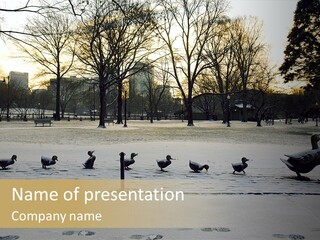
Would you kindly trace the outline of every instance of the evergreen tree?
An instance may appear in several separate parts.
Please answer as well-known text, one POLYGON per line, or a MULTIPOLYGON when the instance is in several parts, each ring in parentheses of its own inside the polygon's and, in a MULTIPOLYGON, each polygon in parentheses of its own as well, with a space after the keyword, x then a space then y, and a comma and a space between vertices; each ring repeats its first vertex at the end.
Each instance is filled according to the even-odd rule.
POLYGON ((320 0, 299 0, 294 16, 294 25, 287 37, 288 43, 284 52, 285 56, 284 62, 279 69, 284 78, 286 83, 295 80, 305 81, 309 84, 305 87, 308 89, 320 89, 320 0))

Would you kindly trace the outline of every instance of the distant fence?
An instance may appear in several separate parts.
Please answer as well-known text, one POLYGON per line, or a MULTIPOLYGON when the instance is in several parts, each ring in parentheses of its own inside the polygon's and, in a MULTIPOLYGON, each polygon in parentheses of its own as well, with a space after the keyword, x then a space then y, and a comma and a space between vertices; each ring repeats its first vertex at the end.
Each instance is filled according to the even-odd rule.
MULTIPOLYGON (((10 113, 9 115, 9 119, 15 121, 25 121, 37 119, 54 119, 54 114, 52 113, 37 114, 35 113, 22 114, 18 113, 10 113)), ((99 116, 98 115, 92 116, 94 115, 81 115, 70 113, 66 113, 63 118, 62 116, 60 120, 81 120, 79 121, 86 120, 99 120, 99 116)), ((162 116, 154 116, 154 121, 161 120, 181 120, 182 115, 169 114, 168 115, 162 116)), ((136 114, 131 114, 127 116, 127 120, 144 120, 149 121, 150 117, 146 115, 136 114)), ((1 115, 0 113, 0 120, 4 121, 8 119, 7 118, 5 111, 3 114, 3 111, 1 115)), ((112 119, 116 121, 117 120, 117 116, 112 115, 108 115, 104 118, 108 119, 112 119)), ((124 115, 123 118, 124 120, 124 115)))

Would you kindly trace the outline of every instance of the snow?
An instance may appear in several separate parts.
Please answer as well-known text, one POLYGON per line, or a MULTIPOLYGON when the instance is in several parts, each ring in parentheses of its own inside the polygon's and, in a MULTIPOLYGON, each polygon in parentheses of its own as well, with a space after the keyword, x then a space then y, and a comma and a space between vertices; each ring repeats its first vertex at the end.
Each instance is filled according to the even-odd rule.
POLYGON ((33 121, 27 122, 0 122, 0 158, 7 158, 16 153, 18 161, 7 170, 0 171, 0 179, 119 179, 119 153, 124 152, 128 155, 132 152, 139 153, 131 170, 125 172, 126 179, 160 180, 172 179, 177 181, 176 188, 191 196, 201 196, 202 205, 194 221, 194 227, 159 229, 155 228, 137 229, 15 229, 0 229, 0 236, 18 236, 22 239, 79 239, 86 235, 91 239, 145 239, 181 239, 320 239, 320 209, 318 205, 320 198, 319 178, 320 166, 304 176, 310 177, 311 181, 297 181, 294 174, 280 160, 284 155, 310 149, 310 138, 311 134, 320 132, 313 121, 303 125, 295 122, 291 125, 286 125, 282 122, 276 122, 274 126, 255 127, 255 123, 232 122, 230 129, 220 122, 206 121, 196 121, 194 127, 187 127, 186 122, 176 121, 161 121, 151 124, 145 121, 128 121, 128 129, 120 125, 108 126, 104 129, 97 128, 98 122, 84 121, 54 122, 52 127, 34 127, 33 121), (250 158, 245 174, 233 174, 232 163, 239 162, 243 156, 250 158), (59 162, 47 170, 41 168, 40 159, 41 155, 47 156, 58 155, 59 162), (189 160, 210 165, 208 173, 203 172, 199 174, 191 172, 188 165, 189 160), (156 163, 156 159, 164 159, 168 153, 175 159, 165 172, 161 172, 156 163), (82 165, 88 157, 87 150, 95 150, 96 160, 93 170, 83 169, 82 165))

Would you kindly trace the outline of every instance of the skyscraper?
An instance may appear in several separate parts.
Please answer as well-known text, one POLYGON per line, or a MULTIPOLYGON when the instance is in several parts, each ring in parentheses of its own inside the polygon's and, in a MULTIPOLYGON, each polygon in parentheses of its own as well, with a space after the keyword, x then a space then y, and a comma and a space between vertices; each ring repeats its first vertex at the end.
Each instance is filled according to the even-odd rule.
POLYGON ((22 88, 26 90, 28 90, 28 73, 24 72, 9 71, 9 77, 10 85, 12 85, 16 87, 22 88))

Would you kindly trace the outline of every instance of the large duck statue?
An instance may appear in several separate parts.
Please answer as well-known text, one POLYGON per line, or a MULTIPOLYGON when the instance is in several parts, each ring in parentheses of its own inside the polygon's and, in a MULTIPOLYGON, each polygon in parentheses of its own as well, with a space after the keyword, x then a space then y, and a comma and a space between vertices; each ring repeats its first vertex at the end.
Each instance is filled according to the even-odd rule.
POLYGON ((318 141, 320 140, 320 136, 319 134, 315 134, 311 136, 311 141, 312 149, 310 150, 305 151, 293 154, 285 154, 285 156, 289 158, 287 159, 281 159, 282 162, 285 163, 288 168, 296 173, 299 180, 309 180, 309 178, 301 176, 301 173, 307 173, 309 172, 318 165, 320 165, 320 149, 318 146, 318 141))
POLYGON ((135 163, 135 159, 134 159, 137 155, 138 157, 138 153, 131 153, 130 158, 125 158, 124 161, 124 165, 126 170, 129 170, 130 169, 129 166, 135 163))
POLYGON ((85 169, 93 169, 94 163, 96 159, 96 157, 94 154, 93 156, 94 150, 92 151, 88 151, 89 158, 86 161, 83 165, 85 169))
POLYGON ((0 159, 0 167, 3 169, 7 169, 7 166, 11 165, 15 163, 16 160, 17 162, 17 157, 18 156, 14 155, 9 159, 0 159))
POLYGON ((170 156, 172 155, 167 155, 165 160, 156 160, 159 167, 160 167, 161 171, 165 171, 166 170, 162 170, 171 164, 172 162, 170 161, 174 159, 170 156))
POLYGON ((235 174, 235 172, 243 172, 245 174, 247 173, 244 171, 248 166, 247 162, 250 161, 250 160, 245 157, 242 157, 241 162, 242 163, 232 163, 233 170, 234 168, 233 174, 235 174))
POLYGON ((45 169, 46 169, 47 166, 54 165, 56 164, 56 161, 58 161, 58 157, 55 155, 53 155, 52 158, 44 156, 41 156, 41 160, 42 168, 45 169))
POLYGON ((202 165, 204 164, 199 164, 199 163, 189 160, 189 167, 196 173, 198 173, 204 169, 206 169, 206 172, 208 172, 209 166, 206 164, 202 165))

